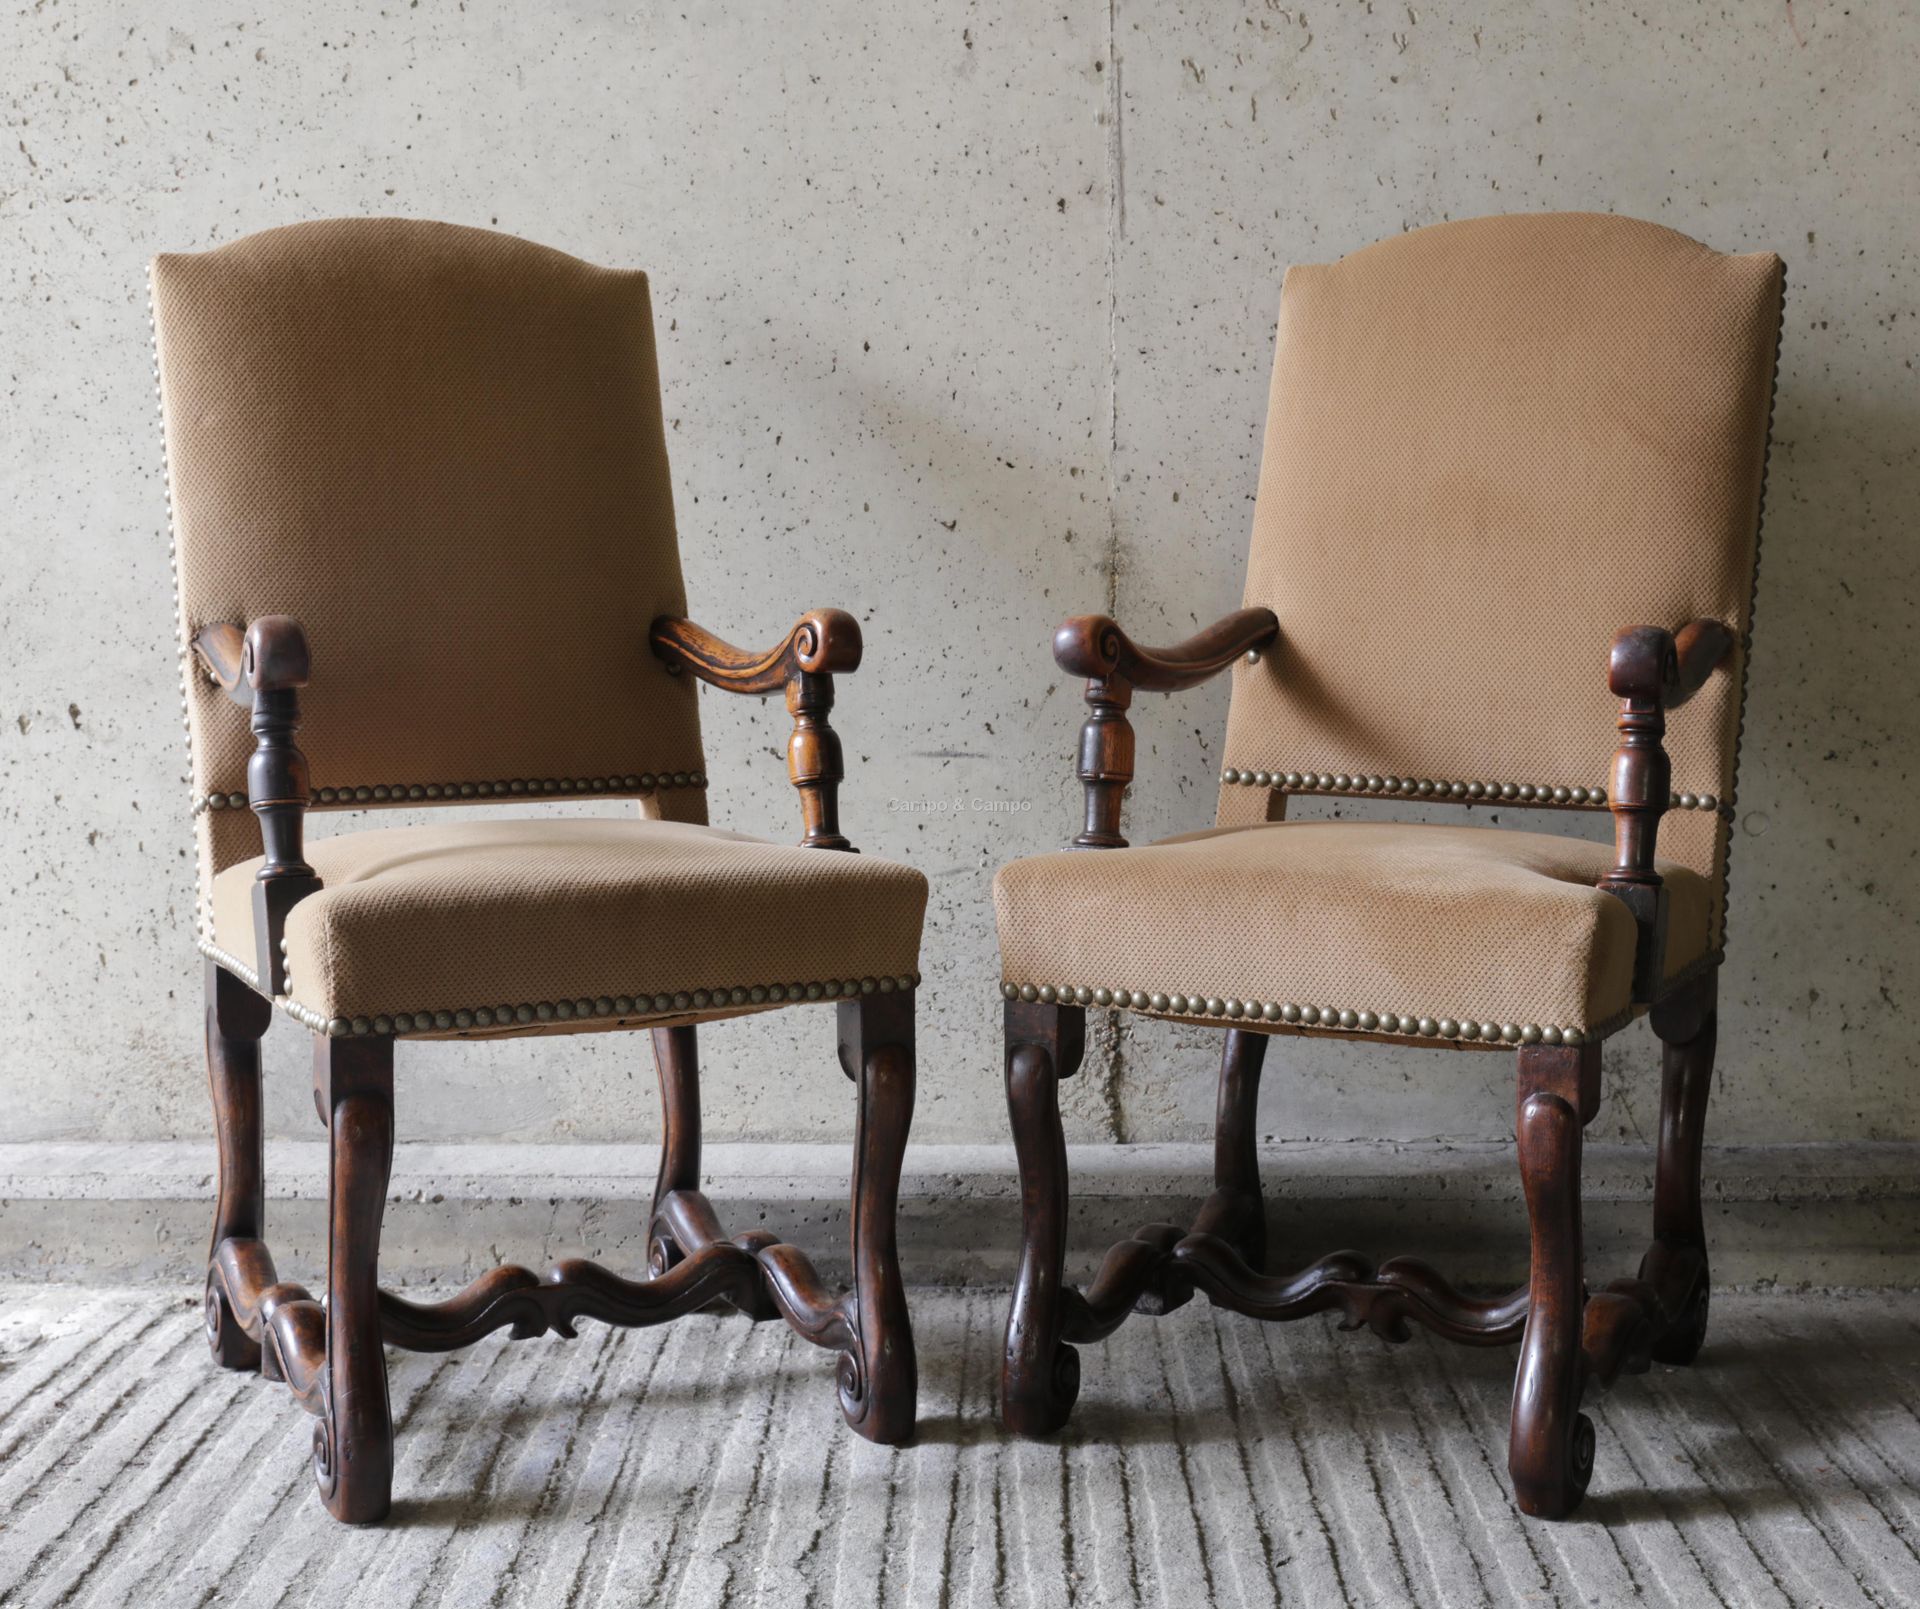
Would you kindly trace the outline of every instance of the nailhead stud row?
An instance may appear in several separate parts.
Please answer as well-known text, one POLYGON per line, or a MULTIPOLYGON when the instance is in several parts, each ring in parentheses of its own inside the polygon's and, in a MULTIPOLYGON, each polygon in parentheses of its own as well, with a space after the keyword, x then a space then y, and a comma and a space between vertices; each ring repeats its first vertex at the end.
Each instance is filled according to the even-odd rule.
POLYGON ((192 750, 190 704, 191 650, 185 639, 180 577, 177 522, 171 490, 170 461, 164 426, 164 402, 159 364, 156 311, 151 271, 149 266, 147 301, 152 368, 160 442, 160 473, 168 520, 167 533, 171 591, 176 626, 183 634, 176 650, 180 673, 182 740, 190 755, 192 750))
MULTIPOLYGON (((383 785, 316 789, 312 796, 315 803, 332 804, 615 792, 648 792, 667 787, 706 787, 707 777, 701 772, 653 773, 597 778, 524 779, 442 784, 383 785)), ((248 795, 237 792, 209 792, 203 802, 207 809, 247 808, 248 795)))
POLYGON ((440 1032, 610 1018, 657 1016, 735 1006, 807 1002, 910 990, 920 982, 917 973, 793 984, 707 989, 650 995, 588 998, 365 1017, 327 1017, 290 999, 277 1002, 303 1025, 334 1037, 440 1032))
POLYGON ((1580 1028, 1547 1025, 1483 1022, 1315 1006, 1123 989, 1002 983, 1004 999, 1053 1004, 1125 1008, 1186 1017, 1211 1017, 1454 1040, 1578 1046, 1586 1037, 1580 1028))
POLYGON ((1230 768, 1221 773, 1223 784, 1277 788, 1295 792, 1322 792, 1342 794, 1373 794, 1460 799, 1498 799, 1507 801, 1601 805, 1607 801, 1604 787, 1576 787, 1472 781, 1438 781, 1422 778, 1245 770, 1230 768))
MULTIPOLYGON (((1432 779, 1227 769, 1221 774, 1223 784, 1276 788, 1291 792, 1315 792, 1358 795, 1371 794, 1477 800, 1494 799, 1511 802, 1602 806, 1608 802, 1605 787, 1577 787, 1471 781, 1436 781, 1432 779)), ((1716 811, 1723 805, 1713 793, 1674 792, 1669 797, 1669 809, 1716 811)))

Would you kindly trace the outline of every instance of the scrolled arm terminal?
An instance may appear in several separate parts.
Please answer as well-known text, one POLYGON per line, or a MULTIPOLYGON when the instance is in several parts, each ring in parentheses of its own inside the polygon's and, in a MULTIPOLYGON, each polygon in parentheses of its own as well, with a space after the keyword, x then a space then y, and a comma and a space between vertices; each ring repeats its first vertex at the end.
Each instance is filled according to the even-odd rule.
POLYGON ((763 695, 783 690, 795 726, 788 745, 788 773, 800 796, 805 830, 801 847, 852 851, 852 846, 839 830, 836 792, 845 772, 841 744, 828 722, 834 696, 832 676, 857 670, 864 651, 859 621, 841 609, 817 609, 803 615, 776 646, 759 654, 737 648, 689 620, 666 615, 653 620, 648 637, 653 651, 674 672, 689 671, 700 680, 730 693, 763 695))
POLYGON ((1149 648, 1134 643, 1117 623, 1105 615, 1068 618, 1054 633, 1054 657, 1062 669, 1091 679, 1125 678, 1135 689, 1172 692, 1200 685, 1231 665, 1243 654, 1263 650, 1278 637, 1278 620, 1270 609, 1253 608, 1236 611, 1182 643, 1169 648, 1149 648))

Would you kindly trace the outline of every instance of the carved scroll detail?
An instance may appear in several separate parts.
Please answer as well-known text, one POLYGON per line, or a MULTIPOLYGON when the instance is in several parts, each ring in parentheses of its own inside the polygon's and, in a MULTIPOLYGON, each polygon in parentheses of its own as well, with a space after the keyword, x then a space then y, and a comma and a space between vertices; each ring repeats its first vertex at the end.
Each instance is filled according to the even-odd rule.
POLYGON ((762 1264, 754 1253, 725 1241, 698 1248, 664 1273, 644 1281, 627 1280, 590 1261, 578 1259, 559 1262, 543 1279, 525 1267, 506 1265, 488 1271, 455 1296, 439 1303, 419 1304, 384 1290, 379 1294, 383 1336, 388 1344, 419 1353, 457 1350, 497 1330, 510 1327, 512 1339, 531 1339, 551 1332, 569 1339, 577 1336, 576 1320, 585 1317, 620 1326, 648 1326, 690 1313, 720 1299, 747 1295, 758 1288, 762 1264))

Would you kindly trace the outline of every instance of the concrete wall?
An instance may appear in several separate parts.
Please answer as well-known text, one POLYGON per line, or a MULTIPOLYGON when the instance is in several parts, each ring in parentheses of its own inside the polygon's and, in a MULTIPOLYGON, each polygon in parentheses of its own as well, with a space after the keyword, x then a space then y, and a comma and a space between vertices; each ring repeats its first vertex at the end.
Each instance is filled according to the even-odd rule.
MULTIPOLYGON (((843 687, 847 825, 868 852, 910 858, 932 877, 918 1135, 932 1141, 1003 1135, 988 877, 1001 860, 1058 844, 1071 829, 1077 696, 1045 652, 1063 613, 1110 607, 1149 641, 1208 620, 1237 602, 1281 271, 1443 218, 1544 207, 1616 210, 1668 223, 1722 248, 1781 250, 1790 293, 1740 821, 1718 1139, 1920 1139, 1915 1053, 1915 532, 1920 529, 1914 219, 1920 18, 1903 8, 1796 5, 1313 5, 726 3, 243 7, 70 2, 12 9, 0 25, 0 541, 0 1139, 196 1136, 205 1130, 186 812, 143 280, 145 258, 316 215, 400 212, 492 226, 653 273, 689 588, 697 617, 745 643, 770 637, 802 604, 842 603, 866 623, 869 667, 843 687), (908 813, 899 802, 1004 801, 1007 812, 908 813)), ((425 1138, 645 1139, 656 1131, 645 1042, 603 1038, 406 1054, 402 1132, 425 1138)), ((1510 1113, 1505 1060, 1288 1046, 1270 1066, 1266 1128, 1289 1138, 1495 1136, 1510 1113)), ((725 1026, 708 1035, 710 1129, 717 1138, 841 1138, 850 1116, 824 1010, 725 1026)), ((1206 1036, 1141 1025, 1103 1033, 1072 1099, 1077 1137, 1195 1138, 1212 1103, 1206 1036)), ((1220 688, 1142 704, 1136 838, 1209 821, 1225 707, 1220 688)), ((795 831, 779 705, 707 702, 716 821, 783 837, 795 831)), ((1656 1088, 1646 1036, 1626 1035, 1602 1129, 1648 1134, 1656 1088)), ((271 1040, 273 1130, 311 1134, 302 1045, 284 1024, 271 1040)))

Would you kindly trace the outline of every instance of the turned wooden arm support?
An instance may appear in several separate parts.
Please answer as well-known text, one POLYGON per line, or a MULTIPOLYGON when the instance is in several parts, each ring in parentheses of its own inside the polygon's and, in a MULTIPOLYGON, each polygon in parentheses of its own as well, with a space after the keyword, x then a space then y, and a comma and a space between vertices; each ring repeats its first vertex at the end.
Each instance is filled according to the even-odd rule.
POLYGON ((1610 690, 1623 701, 1618 723, 1622 743, 1615 756, 1608 797, 1616 831, 1616 862, 1598 886, 1626 902, 1640 928, 1633 993, 1637 1003, 1653 1000, 1663 980, 1667 898, 1655 865, 1658 828, 1671 796, 1671 764, 1663 746, 1666 713, 1683 705, 1730 656, 1736 638, 1730 628, 1716 620, 1695 620, 1673 632, 1652 625, 1627 628, 1617 634, 1610 650, 1608 679, 1610 690))
POLYGON ((828 722, 834 699, 833 675, 857 670, 864 652, 860 625, 852 615, 837 609, 819 609, 802 616, 781 642, 761 654, 738 649, 689 620, 666 615, 653 620, 649 635, 650 646, 672 672, 688 671, 704 682, 731 693, 764 695, 783 690, 795 725, 788 744, 788 773, 800 796, 805 832, 800 846, 850 851, 852 846, 839 830, 837 790, 845 772, 841 744, 828 722))
POLYGON ((248 801, 260 824, 264 859, 253 890, 256 959, 261 989, 275 996, 289 993, 282 944, 286 918, 293 905, 322 886, 303 854, 304 812, 311 796, 307 761, 294 740, 300 723, 299 693, 310 677, 310 654, 303 628, 291 617, 276 615, 257 618, 244 632, 228 622, 202 627, 191 642, 199 662, 234 701, 249 709, 256 747, 247 767, 248 801))
POLYGON ((1278 636, 1278 618, 1267 608, 1238 610, 1182 643, 1169 648, 1147 648, 1133 642, 1116 622, 1105 616, 1071 617, 1054 635, 1054 657, 1062 669, 1087 678, 1085 699, 1090 711, 1082 729, 1076 773, 1085 791, 1085 824, 1071 848, 1124 848, 1128 842, 1120 832, 1121 803, 1135 771, 1135 738, 1126 714, 1135 689, 1170 692, 1199 686, 1241 658, 1268 648, 1278 636))

